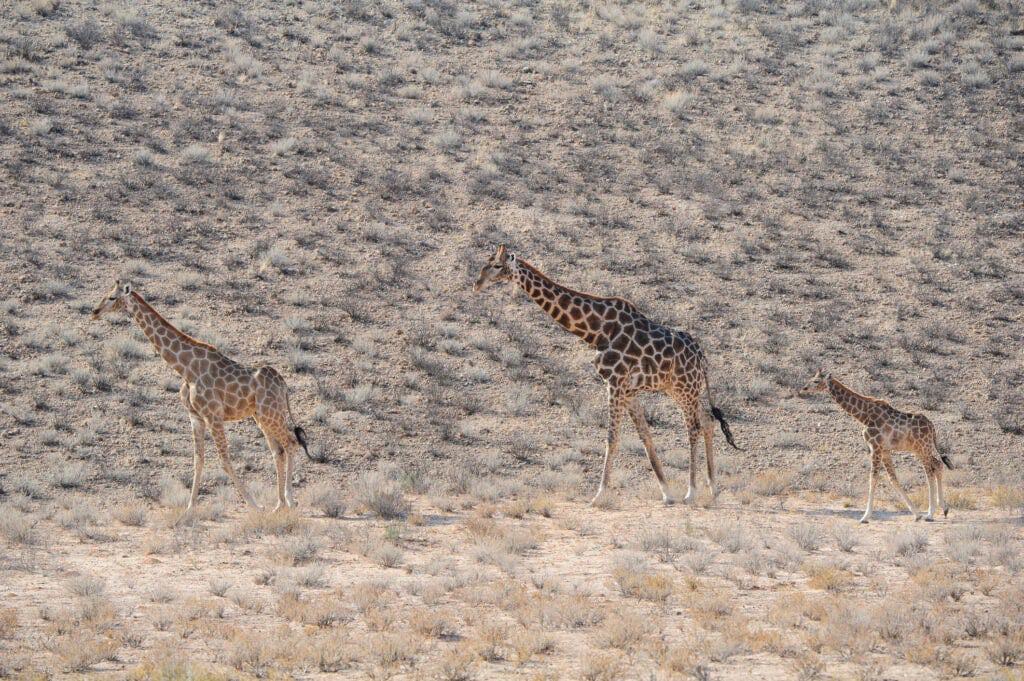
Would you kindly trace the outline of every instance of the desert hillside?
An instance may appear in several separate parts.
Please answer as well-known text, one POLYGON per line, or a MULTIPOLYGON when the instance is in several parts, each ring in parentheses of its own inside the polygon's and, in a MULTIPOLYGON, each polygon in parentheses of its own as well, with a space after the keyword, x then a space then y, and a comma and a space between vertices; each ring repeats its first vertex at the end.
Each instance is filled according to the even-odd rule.
MULTIPOLYGON (((0 583, 15 615, 0 615, 0 675, 95 673, 154 677, 321 674, 608 679, 703 674, 716 678, 945 678, 954 673, 1018 674, 1011 577, 1019 577, 1024 476, 1024 6, 1014 1, 840 0, 632 3, 391 1, 209 3, 22 0, 0 9, 0 515, 0 583), (605 509, 584 506, 598 484, 605 433, 605 393, 588 349, 521 293, 500 285, 475 295, 472 281, 498 243, 572 288, 629 298, 652 317, 697 335, 710 359, 712 389, 745 452, 728 450, 716 435, 721 497, 663 509, 639 439, 627 423, 615 472, 618 497, 605 509), (177 378, 126 316, 91 322, 88 314, 120 276, 177 326, 250 365, 271 364, 284 375, 316 462, 298 461, 299 512, 277 520, 244 512, 209 443, 201 516, 181 522, 182 488, 192 480, 192 441, 177 378), (954 509, 946 523, 908 528, 886 480, 880 486, 881 526, 856 527, 869 466, 860 426, 825 398, 793 395, 822 366, 857 389, 929 416, 954 462, 945 482, 954 509), (973 625, 940 632, 903 621, 898 635, 836 643, 813 637, 831 619, 856 622, 890 597, 973 625), (355 647, 335 664, 273 653, 251 665, 235 648, 269 649, 238 637, 254 625, 329 650, 342 638, 355 647), (580 622, 523 608, 540 597, 584 613, 580 622), (195 670, 172 668, 164 653, 187 639, 195 670), (340 605, 322 618, 301 609, 314 593, 340 605), (790 590, 804 600, 785 616, 771 610, 790 590), (632 634, 615 633, 615 618, 634 618, 632 634), (440 606, 451 617, 437 626, 423 620, 440 606), (953 594, 928 589, 934 581, 963 587, 953 594)), ((689 448, 680 413, 667 398, 644 401, 670 479, 685 488, 689 448)), ((228 426, 234 462, 260 499, 271 500, 274 462, 252 421, 228 426)), ((925 495, 922 466, 902 453, 895 464, 919 507, 925 495)))

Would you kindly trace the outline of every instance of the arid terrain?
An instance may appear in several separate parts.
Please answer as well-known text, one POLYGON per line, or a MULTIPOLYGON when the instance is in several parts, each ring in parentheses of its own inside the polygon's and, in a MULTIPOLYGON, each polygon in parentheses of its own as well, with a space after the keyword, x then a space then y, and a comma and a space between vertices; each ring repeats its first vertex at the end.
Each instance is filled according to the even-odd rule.
MULTIPOLYGON (((281 678, 466 679, 1024 679, 1024 5, 1015 1, 839 0, 630 3, 393 1, 216 3, 17 0, 0 5, 0 678, 192 679, 281 678), (507 285, 473 294, 476 272, 500 243, 570 287, 629 298, 652 317, 695 334, 709 356, 714 394, 744 451, 727 450, 716 433, 721 495, 665 508, 632 425, 625 427, 610 503, 587 507, 599 480, 605 433, 605 392, 587 347, 507 285), (198 514, 182 519, 193 468, 190 423, 177 394, 181 382, 125 315, 91 322, 88 313, 120 276, 179 327, 249 365, 274 365, 289 383, 291 410, 308 435, 314 462, 300 455, 295 480, 299 509, 274 515, 246 511, 209 445, 198 514), (945 475, 950 517, 915 524, 883 478, 874 522, 861 526, 869 464, 860 426, 826 398, 793 395, 822 366, 855 388, 930 417, 956 468, 945 475)), ((644 401, 669 478, 685 490, 689 442, 678 409, 665 397, 644 401)), ((228 426, 234 462, 262 502, 272 504, 274 461, 252 421, 228 426)), ((923 469, 911 455, 898 455, 897 470, 919 509, 926 501, 923 469)))

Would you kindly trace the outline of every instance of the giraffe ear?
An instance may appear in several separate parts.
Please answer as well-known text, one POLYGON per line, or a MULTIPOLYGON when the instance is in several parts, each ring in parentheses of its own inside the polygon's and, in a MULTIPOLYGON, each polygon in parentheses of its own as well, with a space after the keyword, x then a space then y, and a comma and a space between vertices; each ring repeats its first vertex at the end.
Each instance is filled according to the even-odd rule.
POLYGON ((131 284, 129 283, 124 283, 122 287, 122 291, 123 295, 129 295, 132 291, 131 284))
POLYGON ((504 263, 507 257, 507 251, 506 246, 503 244, 498 247, 497 251, 497 255, 499 262, 504 263))

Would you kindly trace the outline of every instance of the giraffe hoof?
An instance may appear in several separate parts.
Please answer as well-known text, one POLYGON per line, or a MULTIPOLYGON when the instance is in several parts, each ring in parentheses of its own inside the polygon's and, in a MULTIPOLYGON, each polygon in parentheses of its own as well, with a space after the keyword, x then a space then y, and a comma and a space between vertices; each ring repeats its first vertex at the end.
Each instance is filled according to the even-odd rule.
POLYGON ((921 521, 922 520, 922 516, 918 514, 914 514, 914 521, 917 522, 921 521))
POLYGON ((676 503, 675 499, 669 495, 663 495, 663 501, 664 505, 668 506, 672 506, 676 503))
POLYGON ((930 516, 926 516, 922 519, 926 522, 934 522, 934 517, 930 516))
POLYGON ((864 524, 868 524, 869 522, 869 518, 865 517, 862 517, 859 521, 859 523, 864 524))
POLYGON ((943 509, 943 516, 944 518, 948 517, 949 509, 948 507, 943 509))

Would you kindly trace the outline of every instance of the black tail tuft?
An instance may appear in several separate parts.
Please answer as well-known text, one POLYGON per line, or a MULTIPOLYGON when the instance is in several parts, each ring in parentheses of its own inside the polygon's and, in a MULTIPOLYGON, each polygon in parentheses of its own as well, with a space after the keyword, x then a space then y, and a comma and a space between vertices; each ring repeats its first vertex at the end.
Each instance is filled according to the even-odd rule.
POLYGON ((711 408, 711 412, 713 416, 720 424, 721 429, 729 445, 740 451, 745 451, 740 448, 735 443, 729 426, 725 419, 723 414, 719 408, 712 406, 711 408))
POLYGON ((949 470, 953 470, 954 468, 950 460, 946 454, 942 453, 940 456, 942 462, 949 470))
POLYGON ((298 426, 294 428, 294 434, 297 441, 303 448, 307 456, 310 460, 314 460, 308 449, 307 442, 306 433, 302 428, 298 426))

